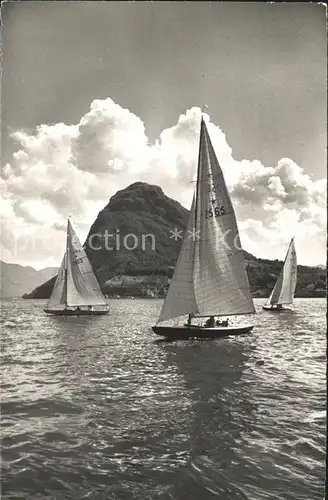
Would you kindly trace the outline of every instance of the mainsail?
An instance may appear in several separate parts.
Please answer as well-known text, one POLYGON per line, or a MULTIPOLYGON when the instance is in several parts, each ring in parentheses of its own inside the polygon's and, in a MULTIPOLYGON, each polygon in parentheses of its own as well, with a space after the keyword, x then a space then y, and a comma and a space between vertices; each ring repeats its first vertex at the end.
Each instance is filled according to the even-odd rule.
POLYGON ((190 314, 202 316, 212 316, 246 314, 255 312, 246 271, 243 251, 240 246, 238 229, 234 211, 219 162, 216 157, 205 123, 202 117, 201 124, 196 192, 192 206, 187 228, 181 247, 174 274, 158 322, 168 320, 186 314, 190 314))
POLYGON ((283 267, 279 275, 275 285, 269 298, 265 305, 274 305, 291 304, 293 301, 296 286, 297 276, 297 263, 296 252, 294 243, 294 239, 292 237, 286 256, 283 267))
POLYGON ((65 254, 62 261, 61 266, 58 273, 47 307, 50 309, 55 308, 59 306, 65 306, 66 302, 66 293, 65 280, 66 258, 66 254, 65 254))
POLYGON ((66 252, 63 260, 50 298, 48 304, 48 308, 87 306, 95 306, 106 305, 105 299, 101 291, 97 280, 93 272, 91 265, 83 248, 69 220, 68 219, 67 232, 67 239, 66 252))

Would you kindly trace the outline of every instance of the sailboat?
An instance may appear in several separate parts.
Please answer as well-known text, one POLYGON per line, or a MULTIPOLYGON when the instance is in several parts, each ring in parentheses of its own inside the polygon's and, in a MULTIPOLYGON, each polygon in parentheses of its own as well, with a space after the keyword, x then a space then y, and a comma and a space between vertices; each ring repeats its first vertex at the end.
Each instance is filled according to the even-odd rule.
POLYGON ((66 250, 62 263, 55 282, 53 290, 47 305, 44 311, 49 314, 70 316, 75 315, 101 315, 109 313, 109 309, 98 283, 86 254, 75 232, 69 219, 68 220, 67 227, 66 250))
POLYGON ((262 308, 273 312, 278 312, 289 311, 292 309, 283 307, 283 305, 287 305, 292 304, 295 292, 297 277, 297 263, 296 252, 294 242, 294 238, 292 238, 290 242, 283 266, 275 285, 269 298, 262 308))
POLYGON ((174 273, 156 325, 152 327, 154 333, 170 339, 209 338, 248 333, 253 329, 253 325, 249 324, 228 325, 228 320, 215 322, 215 317, 243 315, 256 313, 246 272, 244 253, 240 246, 238 229, 234 211, 222 172, 213 147, 202 114, 201 121, 198 162, 196 186, 187 228, 181 246, 174 273), (179 318, 188 314, 188 323, 180 326, 158 324, 167 321, 179 318), (196 319, 201 320, 205 317, 210 317, 206 326, 191 323, 196 319))

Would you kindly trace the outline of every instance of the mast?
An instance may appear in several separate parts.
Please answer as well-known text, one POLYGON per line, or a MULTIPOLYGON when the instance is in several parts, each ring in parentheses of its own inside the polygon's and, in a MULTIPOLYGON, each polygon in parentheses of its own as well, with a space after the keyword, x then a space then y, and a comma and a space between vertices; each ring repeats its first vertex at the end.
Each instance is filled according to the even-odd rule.
POLYGON ((65 263, 65 267, 64 284, 64 288, 65 306, 65 310, 68 306, 67 299, 67 290, 68 270, 68 259, 69 239, 69 224, 70 222, 68 217, 67 226, 67 231, 66 244, 65 263))
MULTIPOLYGON (((197 224, 198 212, 199 196, 199 192, 201 165, 202 140, 203 133, 204 133, 203 129, 204 125, 203 112, 203 108, 202 108, 200 128, 199 148, 198 159, 197 171, 196 184, 195 209, 194 226, 194 233, 196 236, 197 232, 197 224)), ((193 263, 195 259, 196 247, 196 245, 194 241, 193 254, 193 263)), ((198 314, 193 317, 200 317, 198 314)), ((194 282, 192 280, 192 286, 194 286, 194 282)))
POLYGON ((196 187, 195 206, 194 228, 196 234, 197 218, 198 206, 199 190, 200 174, 201 154, 202 131, 203 129, 203 113, 201 116, 200 136, 199 143, 198 166, 197 167, 196 187))
MULTIPOLYGON (((198 214, 199 192, 200 175, 201 161, 202 138, 202 137, 204 122, 203 117, 203 113, 201 114, 200 133, 199 143, 198 160, 197 170, 196 183, 195 208, 194 219, 193 223, 194 225, 193 230, 193 234, 196 235, 197 233, 197 222, 198 214)), ((192 255, 193 255, 192 260, 194 264, 195 259, 196 245, 194 240, 193 250, 192 255)), ((191 286, 194 287, 193 275, 191 281, 191 286)), ((190 322, 191 316, 191 314, 188 315, 190 322)))

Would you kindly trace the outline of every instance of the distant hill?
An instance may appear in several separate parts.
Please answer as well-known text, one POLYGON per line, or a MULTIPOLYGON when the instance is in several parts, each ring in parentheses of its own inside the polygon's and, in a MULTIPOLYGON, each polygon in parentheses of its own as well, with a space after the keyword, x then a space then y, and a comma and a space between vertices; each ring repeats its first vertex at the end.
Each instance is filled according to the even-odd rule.
MULTIPOLYGON (((171 233, 175 228, 183 233, 186 227, 189 211, 176 201, 166 196, 160 187, 145 183, 137 182, 116 193, 98 215, 91 227, 85 245, 85 249, 103 292, 110 296, 123 295, 159 297, 164 296, 173 273, 181 242, 179 238, 176 242, 171 233), (131 233, 137 236, 138 246, 133 250, 123 249, 124 238, 131 233), (144 238, 144 245, 141 244, 143 235, 154 234, 157 250, 153 251, 151 237, 144 238), (106 233, 108 242, 114 249, 106 249, 106 233)), ((254 296, 265 297, 269 295, 282 266, 282 262, 258 259, 248 252, 244 251, 251 288, 254 296)), ((298 266, 297 296, 318 296, 325 294, 325 272, 318 267, 314 268, 302 266, 298 266)), ((49 298, 55 279, 52 278, 25 296, 25 298, 49 298)), ((131 236, 127 244, 134 245, 131 236)))
MULTIPOLYGON (((254 263, 247 262, 247 272, 252 292, 254 297, 268 297, 270 294, 283 265, 282 261, 277 260, 257 259, 254 263)), ((314 267, 298 265, 297 268, 297 282, 295 294, 295 297, 326 297, 326 271, 318 267, 314 267)))
POLYGON ((0 283, 0 295, 2 298, 7 297, 21 297, 24 292, 31 291, 44 282, 44 275, 33 268, 28 266, 27 267, 15 264, 6 263, 0 260, 0 274, 1 278, 0 283))
POLYGON ((44 278, 44 279, 48 280, 53 277, 57 275, 58 269, 57 267, 49 267, 41 269, 38 271, 44 278))

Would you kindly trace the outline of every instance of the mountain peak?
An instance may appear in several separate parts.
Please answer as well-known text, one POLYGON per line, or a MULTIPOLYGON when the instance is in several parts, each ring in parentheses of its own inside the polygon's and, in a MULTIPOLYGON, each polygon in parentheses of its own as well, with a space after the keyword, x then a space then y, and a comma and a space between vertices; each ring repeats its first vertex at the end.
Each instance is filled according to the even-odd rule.
POLYGON ((143 182, 135 182, 124 189, 120 190, 110 198, 109 202, 104 209, 106 211, 128 211, 132 209, 135 213, 136 210, 147 211, 151 213, 156 212, 158 207, 169 204, 179 205, 184 210, 186 210, 179 203, 165 195, 161 187, 143 182))
POLYGON ((157 273, 165 274, 169 268, 175 264, 181 241, 175 241, 171 236, 171 231, 176 229, 184 231, 186 227, 189 211, 178 202, 166 196, 161 187, 143 182, 136 182, 121 190, 111 197, 109 202, 100 213, 91 227, 85 243, 86 252, 94 269, 99 270, 98 279, 102 282, 116 274, 127 274, 135 272, 157 273), (135 249, 126 248, 123 239, 132 234, 137 244, 135 249), (111 241, 115 248, 111 250, 105 248, 103 243, 106 232, 110 235, 111 241), (97 239, 100 250, 93 250, 90 244, 90 238, 97 239), (143 235, 151 235, 143 246, 143 235), (155 249, 151 246, 154 241, 155 249), (119 235, 119 244, 116 236, 119 235))

